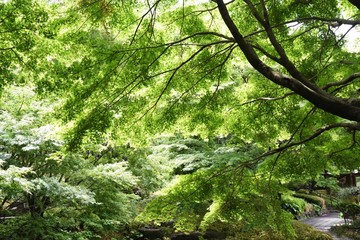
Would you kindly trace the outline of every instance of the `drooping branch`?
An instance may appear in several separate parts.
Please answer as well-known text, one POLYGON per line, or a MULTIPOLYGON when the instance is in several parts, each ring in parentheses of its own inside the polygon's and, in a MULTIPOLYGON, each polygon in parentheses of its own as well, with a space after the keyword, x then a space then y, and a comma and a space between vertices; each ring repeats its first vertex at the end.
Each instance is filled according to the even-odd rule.
POLYGON ((352 135, 352 144, 349 146, 336 151, 330 153, 329 156, 332 157, 337 154, 347 150, 350 150, 357 144, 359 143, 356 141, 356 130, 353 130, 352 135))
POLYGON ((325 132, 329 131, 330 130, 338 128, 342 128, 354 130, 359 131, 360 129, 360 124, 358 123, 353 123, 344 122, 340 123, 336 123, 325 126, 322 127, 316 130, 315 133, 300 141, 296 142, 289 143, 283 146, 281 146, 275 149, 268 151, 261 155, 262 158, 265 157, 281 152, 292 147, 301 145, 306 143, 316 138, 325 132))
MULTIPOLYGON (((238 105, 235 105, 239 107, 250 104, 257 102, 264 101, 275 101, 287 98, 288 97, 295 94, 294 92, 289 92, 281 96, 277 97, 260 97, 255 99, 249 100, 251 101, 244 102, 238 105)), ((233 108, 229 109, 229 112, 231 109, 233 108)))
MULTIPOLYGON (((184 91, 183 91, 177 99, 170 105, 169 109, 173 108, 181 99, 193 89, 206 77, 212 72, 216 70, 215 69, 223 67, 231 55, 233 51, 236 48, 232 45, 224 50, 226 51, 224 52, 228 52, 225 58, 225 59, 208 71, 205 72, 197 81, 184 91)), ((216 89, 213 94, 215 94, 217 90, 218 89, 216 89)))
POLYGON ((140 118, 141 119, 157 106, 160 100, 164 94, 168 89, 176 74, 181 68, 187 64, 203 51, 203 50, 212 45, 205 45, 200 48, 194 53, 184 61, 176 67, 175 68, 170 70, 172 72, 170 76, 166 82, 161 92, 155 101, 145 112, 140 118))

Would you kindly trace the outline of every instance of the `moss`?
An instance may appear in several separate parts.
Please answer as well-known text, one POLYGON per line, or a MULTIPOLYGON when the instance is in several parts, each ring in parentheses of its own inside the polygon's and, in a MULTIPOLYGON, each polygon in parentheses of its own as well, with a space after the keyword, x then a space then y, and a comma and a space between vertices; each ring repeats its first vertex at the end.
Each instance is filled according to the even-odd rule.
POLYGON ((328 234, 320 231, 304 223, 297 221, 293 221, 292 224, 293 227, 297 236, 295 239, 296 240, 333 240, 333 238, 328 234))

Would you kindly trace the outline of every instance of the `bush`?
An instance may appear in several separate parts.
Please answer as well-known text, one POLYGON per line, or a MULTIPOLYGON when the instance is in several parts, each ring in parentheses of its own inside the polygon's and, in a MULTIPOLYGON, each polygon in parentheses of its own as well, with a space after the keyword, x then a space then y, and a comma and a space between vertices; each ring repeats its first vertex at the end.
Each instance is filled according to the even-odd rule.
POLYGON ((326 195, 328 196, 324 196, 321 198, 324 198, 326 206, 328 207, 330 206, 334 208, 336 208, 337 203, 338 205, 339 200, 336 198, 332 196, 326 195))
POLYGON ((315 204, 321 207, 321 209, 326 209, 326 207, 325 200, 323 198, 316 196, 305 194, 299 193, 297 193, 293 195, 294 197, 301 198, 310 203, 315 204))
POLYGON ((332 240, 333 238, 328 234, 320 231, 304 223, 297 221, 293 221, 292 224, 293 227, 297 236, 295 239, 298 240, 332 240))
POLYGON ((360 222, 359 220, 355 220, 351 225, 347 225, 335 226, 331 227, 331 231, 335 233, 336 235, 350 238, 354 240, 360 240, 360 236, 359 232, 360 226, 360 222))
POLYGON ((356 220, 357 216, 359 216, 360 214, 360 205, 354 203, 350 203, 342 202, 343 203, 339 203, 336 207, 339 211, 343 213, 344 219, 347 218, 349 218, 353 220, 353 221, 356 220))
POLYGON ((295 180, 288 182, 286 185, 287 188, 294 191, 298 191, 302 189, 306 186, 306 181, 298 180, 295 180))
POLYGON ((343 200, 343 201, 352 202, 357 202, 358 198, 357 197, 360 193, 360 188, 358 187, 349 187, 347 188, 341 188, 338 193, 339 198, 343 200))
POLYGON ((305 200, 291 196, 287 195, 283 195, 285 196, 282 196, 282 208, 287 211, 293 214, 294 216, 299 215, 305 212, 306 204, 305 200))

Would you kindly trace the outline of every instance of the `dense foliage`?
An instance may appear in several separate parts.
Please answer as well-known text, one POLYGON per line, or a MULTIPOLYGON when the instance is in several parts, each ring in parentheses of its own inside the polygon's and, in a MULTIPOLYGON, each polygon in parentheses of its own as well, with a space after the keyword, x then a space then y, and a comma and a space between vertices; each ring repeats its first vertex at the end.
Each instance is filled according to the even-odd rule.
POLYGON ((142 152, 136 152, 129 147, 111 146, 107 144, 88 144, 76 152, 65 152, 63 146, 64 142, 59 139, 59 133, 55 123, 49 122, 49 115, 52 111, 54 105, 43 100, 38 102, 32 91, 27 88, 16 87, 4 92, 4 107, 1 112, 0 136, 1 156, 0 184, 1 188, 0 195, 1 206, 0 215, 5 220, 0 228, 0 235, 5 238, 18 239, 68 239, 93 238, 110 234, 122 230, 138 213, 137 206, 140 198, 146 196, 161 185, 163 180, 156 175, 160 168, 145 157, 141 158, 142 152))
POLYGON ((314 208, 325 208, 324 199, 312 195, 292 192, 288 188, 293 182, 333 191, 337 189, 336 176, 360 168, 359 153, 360 108, 359 99, 359 4, 355 1, 338 0, 298 1, 151 0, 147 1, 69 0, 5 0, 0 3, 0 95, 0 236, 13 239, 74 239, 121 238, 130 232, 129 228, 138 224, 173 222, 176 229, 186 231, 204 231, 225 224, 227 229, 242 229, 232 237, 263 233, 287 239, 296 238, 296 233, 302 227, 291 223, 292 215, 302 214, 310 201, 314 208), (332 179, 325 179, 322 173, 327 173, 332 179))

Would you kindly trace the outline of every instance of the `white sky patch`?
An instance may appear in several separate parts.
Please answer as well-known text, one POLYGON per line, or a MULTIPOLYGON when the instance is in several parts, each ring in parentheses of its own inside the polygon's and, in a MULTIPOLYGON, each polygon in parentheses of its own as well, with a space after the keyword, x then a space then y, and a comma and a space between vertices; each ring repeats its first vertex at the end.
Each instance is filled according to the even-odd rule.
MULTIPOLYGON (((360 50, 360 28, 356 27, 352 28, 352 27, 353 26, 344 24, 336 28, 332 28, 332 31, 337 35, 337 39, 341 39, 341 36, 345 35, 344 39, 345 41, 345 47, 347 51, 352 52, 359 52, 360 50)), ((289 29, 289 33, 292 34, 300 29, 303 25, 304 24, 297 22, 293 22, 295 23, 286 24, 286 25, 289 29)))
POLYGON ((350 52, 359 52, 360 50, 360 29, 355 27, 356 28, 351 29, 352 26, 350 25, 341 25, 337 30, 336 28, 335 34, 339 35, 343 35, 346 34, 345 38, 344 36, 345 44, 345 48, 350 52))

